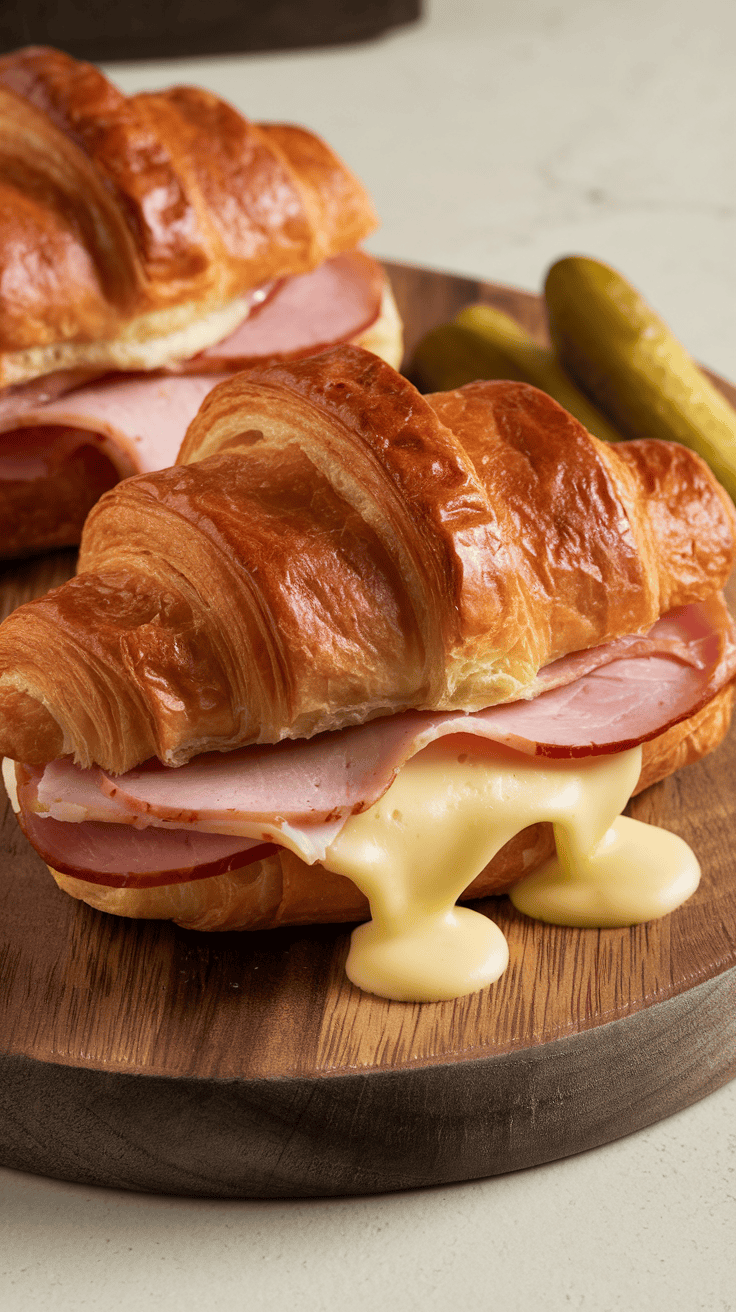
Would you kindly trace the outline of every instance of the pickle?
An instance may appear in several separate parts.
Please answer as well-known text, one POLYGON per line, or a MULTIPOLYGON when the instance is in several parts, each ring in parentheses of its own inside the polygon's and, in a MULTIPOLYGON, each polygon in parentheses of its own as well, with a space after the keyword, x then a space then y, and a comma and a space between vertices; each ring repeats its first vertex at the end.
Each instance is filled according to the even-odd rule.
POLYGON ((657 437, 680 442, 702 455, 732 498, 736 501, 736 411, 705 375, 662 320, 627 281, 612 268, 592 258, 571 255, 555 263, 547 274, 545 290, 552 339, 562 365, 628 437, 657 437))
POLYGON ((477 304, 466 307, 451 321, 434 329, 424 337, 416 348, 409 372, 424 391, 450 390, 478 379, 510 379, 530 383, 545 391, 582 422, 591 433, 607 441, 619 440, 621 435, 564 373, 556 362, 552 351, 539 345, 513 318, 489 305, 477 304))

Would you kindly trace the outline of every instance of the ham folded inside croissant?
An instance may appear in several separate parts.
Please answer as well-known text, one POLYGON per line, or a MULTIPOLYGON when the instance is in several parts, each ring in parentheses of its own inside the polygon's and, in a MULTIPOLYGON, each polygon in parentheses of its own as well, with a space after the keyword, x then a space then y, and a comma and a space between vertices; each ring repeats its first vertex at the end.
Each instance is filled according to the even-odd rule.
POLYGON ((257 368, 220 384, 204 401, 173 468, 127 480, 105 495, 87 518, 76 579, 14 612, 0 628, 0 752, 31 764, 64 755, 118 774, 153 756, 176 767, 203 752, 304 737, 415 708, 468 711, 537 694, 539 670, 561 657, 648 630, 661 615, 717 593, 734 559, 734 513, 730 501, 699 458, 680 446, 650 440, 605 447, 547 396, 521 383, 485 382, 425 398, 381 360, 360 348, 341 347, 308 359, 257 368))

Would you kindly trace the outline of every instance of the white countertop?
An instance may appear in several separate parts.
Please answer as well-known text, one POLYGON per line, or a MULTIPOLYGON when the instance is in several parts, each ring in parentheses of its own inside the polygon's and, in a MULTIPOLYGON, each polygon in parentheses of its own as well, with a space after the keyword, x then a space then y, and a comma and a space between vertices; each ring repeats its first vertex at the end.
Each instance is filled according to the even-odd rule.
MULTIPOLYGON (((736 91, 732 68, 736 10, 731 0, 480 0, 432 0, 425 20, 374 43, 319 52, 119 66, 108 71, 126 92, 185 80, 210 86, 254 118, 302 121, 323 134, 368 183, 384 223, 369 245, 379 255, 538 289, 548 263, 574 250, 614 263, 644 292, 697 357, 736 381, 736 173, 733 143, 736 91)), ((264 1309, 448 1309, 655 1309, 694 1312, 736 1308, 736 1082, 665 1122, 580 1157, 489 1181, 376 1198, 301 1202, 203 1202, 83 1188, 0 1169, 0 1304, 7 1309, 264 1309)))

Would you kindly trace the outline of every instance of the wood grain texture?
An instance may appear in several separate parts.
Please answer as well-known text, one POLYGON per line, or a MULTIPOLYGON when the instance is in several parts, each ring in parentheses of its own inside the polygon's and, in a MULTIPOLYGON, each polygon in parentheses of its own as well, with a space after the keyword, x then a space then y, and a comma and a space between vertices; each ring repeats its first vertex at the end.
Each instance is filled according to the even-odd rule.
MULTIPOLYGON (((736 1074, 736 870, 733 847, 736 734, 717 753, 636 798, 630 813, 678 832, 696 849, 704 869, 702 887, 682 909, 661 921, 629 930, 577 930, 543 926, 519 915, 505 898, 477 904, 498 922, 510 941, 511 964, 499 983, 481 993, 448 1004, 394 1004, 359 993, 343 976, 350 931, 342 927, 305 927, 255 934, 198 934, 155 922, 129 922, 93 911, 60 893, 6 810, 0 829, 0 1163, 70 1180, 201 1196, 272 1197, 366 1193, 478 1177, 540 1163, 609 1141, 684 1107, 736 1074)), ((541 301, 532 295, 433 272, 390 266, 410 349, 421 333, 473 299, 484 299, 514 313, 541 341, 545 335, 541 301)), ((0 576, 2 614, 71 574, 75 556, 68 552, 6 568, 0 576)))

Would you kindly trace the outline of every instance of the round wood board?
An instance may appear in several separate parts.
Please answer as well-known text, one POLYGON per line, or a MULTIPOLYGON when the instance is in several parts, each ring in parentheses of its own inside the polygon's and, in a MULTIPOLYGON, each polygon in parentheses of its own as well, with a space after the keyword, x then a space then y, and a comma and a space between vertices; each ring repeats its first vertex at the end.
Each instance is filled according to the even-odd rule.
MULTIPOLYGON (((552 1160, 610 1141, 687 1106, 736 1074, 736 864, 733 857, 736 734, 711 757, 646 792, 631 805, 632 814, 679 832, 694 848, 703 863, 702 887, 684 907, 664 920, 632 929, 599 931, 553 928, 523 918, 504 897, 476 904, 499 922, 510 943, 511 965, 496 986, 453 1003, 419 1005, 386 1002, 360 993, 343 975, 350 929, 326 925, 252 934, 196 934, 159 922, 132 922, 98 913, 62 895, 6 810, 0 840, 0 1163, 72 1181, 187 1195, 226 1197, 288 1197, 370 1193, 487 1176, 552 1160)), ((544 323, 541 301, 530 294, 424 270, 389 265, 411 347, 423 332, 475 298, 506 308, 542 339, 544 323)), ((68 551, 0 571, 0 599, 5 611, 61 581, 73 571, 74 555, 68 551)))

